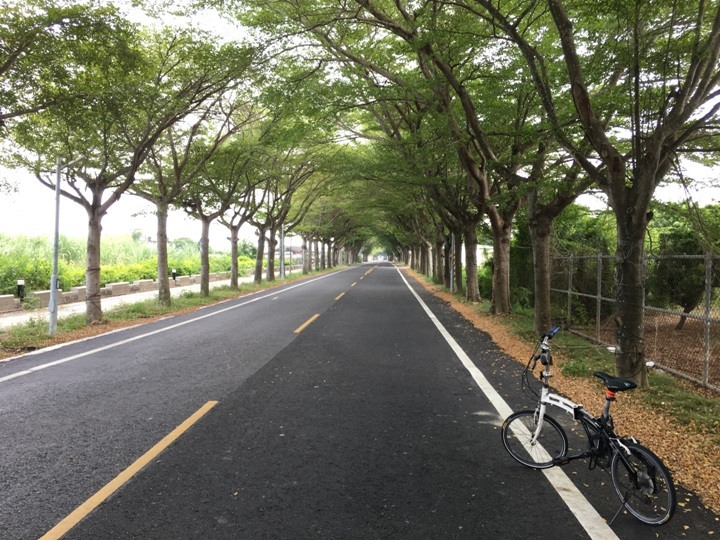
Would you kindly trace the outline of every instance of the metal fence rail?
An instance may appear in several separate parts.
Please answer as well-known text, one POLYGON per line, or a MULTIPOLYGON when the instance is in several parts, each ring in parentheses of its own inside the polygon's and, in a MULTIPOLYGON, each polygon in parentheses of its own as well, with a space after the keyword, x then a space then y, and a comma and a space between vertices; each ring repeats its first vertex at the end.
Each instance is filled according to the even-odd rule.
MULTIPOLYGON (((648 256, 645 261, 645 328, 643 336, 646 356, 664 370, 716 391, 720 392, 720 302, 715 301, 714 289, 720 286, 720 255, 701 255, 648 256), (692 309, 681 307, 683 302, 692 309)), ((553 317, 564 321, 570 330, 610 348, 615 345, 615 257, 602 254, 588 256, 553 257, 551 297, 553 304, 553 317)))

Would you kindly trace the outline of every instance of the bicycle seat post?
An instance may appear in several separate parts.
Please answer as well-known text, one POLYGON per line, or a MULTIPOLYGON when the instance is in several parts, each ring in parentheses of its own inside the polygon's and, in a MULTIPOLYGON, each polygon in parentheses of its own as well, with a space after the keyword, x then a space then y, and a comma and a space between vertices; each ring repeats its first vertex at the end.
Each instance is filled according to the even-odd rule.
POLYGON ((607 422, 610 416, 610 410, 611 402, 615 401, 617 392, 606 388, 606 393, 604 405, 601 419, 606 422, 607 422))

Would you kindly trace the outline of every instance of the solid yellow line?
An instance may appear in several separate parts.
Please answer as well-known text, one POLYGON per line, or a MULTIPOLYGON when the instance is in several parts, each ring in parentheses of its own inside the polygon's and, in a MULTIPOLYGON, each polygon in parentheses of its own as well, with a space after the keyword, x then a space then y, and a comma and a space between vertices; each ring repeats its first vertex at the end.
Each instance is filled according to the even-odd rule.
POLYGON ((341 293, 334 299, 337 301, 342 298, 345 294, 344 292, 342 293, 341 293))
POLYGON ((319 314, 315 314, 309 319, 294 331, 294 333, 299 333, 301 332, 310 324, 317 318, 319 317, 319 314))
POLYGON ((209 401, 127 468, 44 535, 39 540, 55 540, 60 538, 70 530, 147 465, 205 415, 211 409, 219 402, 209 401))

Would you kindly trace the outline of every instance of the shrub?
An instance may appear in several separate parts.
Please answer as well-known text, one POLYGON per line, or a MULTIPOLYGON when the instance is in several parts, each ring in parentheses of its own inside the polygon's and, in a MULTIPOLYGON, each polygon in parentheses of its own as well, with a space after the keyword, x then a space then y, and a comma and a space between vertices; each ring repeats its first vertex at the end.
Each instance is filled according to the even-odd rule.
POLYGON ((488 299, 492 297, 492 283, 493 275, 492 260, 488 259, 478 270, 478 284, 481 297, 488 299))
MULTIPOLYGON (((26 292, 49 289, 52 270, 52 244, 50 239, 39 237, 10 236, 0 234, 0 294, 15 294, 17 289, 17 279, 24 279, 26 292)), ((101 286, 116 282, 131 282, 143 279, 157 279, 157 258, 154 248, 129 238, 114 238, 103 239, 101 251, 102 259, 100 278, 101 286)), ((59 246, 59 261, 58 276, 60 288, 66 291, 85 284, 86 271, 85 264, 85 246, 82 240, 71 239, 61 236, 59 246)), ((179 241, 169 245, 169 269, 176 269, 179 275, 200 274, 200 256, 196 241, 179 241)), ((210 254, 210 272, 229 272, 231 265, 230 254, 218 252, 210 254)), ((243 273, 255 266, 255 259, 243 253, 238 258, 239 273, 243 273)))

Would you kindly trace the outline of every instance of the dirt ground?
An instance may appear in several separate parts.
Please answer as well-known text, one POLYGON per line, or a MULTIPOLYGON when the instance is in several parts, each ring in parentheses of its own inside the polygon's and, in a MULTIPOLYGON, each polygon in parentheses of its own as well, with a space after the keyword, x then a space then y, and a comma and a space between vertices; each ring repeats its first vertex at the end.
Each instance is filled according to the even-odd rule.
MULTIPOLYGON (((687 427, 679 424, 655 410, 651 410, 636 395, 622 395, 622 400, 613 411, 613 416, 622 433, 631 434, 661 457, 669 467, 675 480, 700 497, 702 503, 720 515, 720 451, 711 441, 687 427)), ((461 302, 452 295, 428 283, 421 276, 416 276, 427 290, 448 303, 478 328, 488 333, 506 354, 525 364, 532 353, 534 345, 525 343, 509 331, 498 317, 480 314, 475 306, 461 302)), ((589 380, 564 376, 559 369, 554 372, 553 386, 561 393, 572 397, 573 401, 586 404, 598 404, 597 411, 591 406, 586 407, 594 414, 599 414, 598 387, 589 380)), ((562 368, 562 356, 555 353, 554 358, 558 367, 562 368)), ((678 504, 682 507, 687 501, 680 500, 678 504)))

